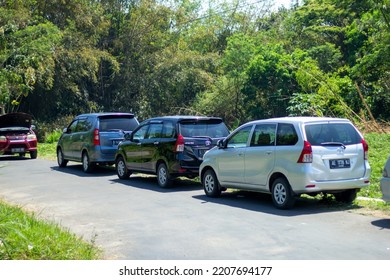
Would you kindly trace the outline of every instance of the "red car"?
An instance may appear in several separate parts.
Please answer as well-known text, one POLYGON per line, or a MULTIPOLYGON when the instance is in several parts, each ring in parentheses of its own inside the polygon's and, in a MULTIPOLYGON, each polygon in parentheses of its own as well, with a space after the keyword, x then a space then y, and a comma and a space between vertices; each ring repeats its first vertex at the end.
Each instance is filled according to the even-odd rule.
POLYGON ((30 153, 30 157, 33 159, 37 159, 37 138, 35 133, 33 130, 35 127, 31 124, 32 116, 24 113, 8 113, 10 114, 0 115, 0 155, 9 155, 18 154, 23 157, 26 153, 30 153))

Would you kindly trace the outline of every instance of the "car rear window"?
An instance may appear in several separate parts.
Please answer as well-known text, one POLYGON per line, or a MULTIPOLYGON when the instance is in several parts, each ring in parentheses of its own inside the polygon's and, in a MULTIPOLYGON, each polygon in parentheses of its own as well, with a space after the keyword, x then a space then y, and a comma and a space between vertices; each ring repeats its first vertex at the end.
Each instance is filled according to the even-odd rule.
POLYGON ((357 144, 361 142, 361 137, 352 124, 344 123, 327 123, 325 124, 314 124, 306 125, 305 128, 307 139, 312 145, 323 145, 327 143, 341 143, 345 145, 357 144))
POLYGON ((186 121, 180 123, 180 132, 183 137, 196 137, 207 136, 213 138, 222 138, 228 136, 229 132, 226 126, 222 121, 218 120, 198 120, 194 121, 186 121))
POLYGON ((118 130, 119 129, 125 131, 132 131, 137 127, 138 123, 136 119, 132 117, 125 117, 121 116, 123 117, 109 117, 100 118, 100 125, 99 129, 102 131, 118 130))

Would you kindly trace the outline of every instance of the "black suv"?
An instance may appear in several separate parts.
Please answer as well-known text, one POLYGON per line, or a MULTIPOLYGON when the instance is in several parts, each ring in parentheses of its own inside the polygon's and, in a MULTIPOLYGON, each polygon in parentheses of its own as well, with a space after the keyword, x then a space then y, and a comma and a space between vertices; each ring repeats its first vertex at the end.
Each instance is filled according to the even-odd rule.
POLYGON ((116 168, 119 179, 126 179, 130 176, 132 172, 138 172, 150 174, 156 174, 159 186, 166 187, 170 185, 173 178, 181 176, 192 178, 198 176, 199 168, 205 152, 215 146, 219 140, 224 138, 230 133, 221 118, 211 117, 187 116, 167 116, 165 117, 158 117, 149 119, 141 123, 132 133, 125 136, 125 140, 119 144, 116 156, 116 168))
POLYGON ((57 147, 57 159, 59 167, 65 167, 69 161, 82 162, 84 172, 91 172, 96 164, 115 164, 115 155, 119 142, 123 140, 126 133, 129 133, 135 129, 139 123, 132 113, 111 112, 109 113, 100 113, 82 114, 73 119, 69 126, 63 130, 63 133, 58 142, 57 147))

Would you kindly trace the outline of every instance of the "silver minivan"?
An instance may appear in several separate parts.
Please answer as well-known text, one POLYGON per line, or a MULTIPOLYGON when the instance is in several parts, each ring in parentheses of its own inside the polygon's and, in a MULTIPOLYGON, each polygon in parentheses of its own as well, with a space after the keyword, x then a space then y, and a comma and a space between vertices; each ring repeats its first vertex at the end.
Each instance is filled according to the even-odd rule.
POLYGON ((83 171, 87 173, 92 171, 97 164, 111 165, 115 163, 115 155, 118 145, 124 138, 125 133, 131 133, 139 123, 133 113, 117 112, 110 112, 108 113, 97 113, 83 114, 78 116, 72 120, 68 127, 64 128, 63 133, 60 138, 57 145, 57 160, 59 167, 65 167, 69 161, 82 162, 83 171))
POLYGON ((240 189, 270 193, 274 204, 277 208, 286 209, 293 206, 297 197, 302 194, 315 195, 321 193, 332 193, 338 201, 351 202, 356 198, 358 189, 369 186, 369 181, 371 169, 367 160, 368 152, 368 145, 361 134, 348 119, 317 117, 285 117, 253 121, 240 126, 214 148, 205 154, 200 169, 200 176, 206 195, 215 198, 228 188, 240 189))

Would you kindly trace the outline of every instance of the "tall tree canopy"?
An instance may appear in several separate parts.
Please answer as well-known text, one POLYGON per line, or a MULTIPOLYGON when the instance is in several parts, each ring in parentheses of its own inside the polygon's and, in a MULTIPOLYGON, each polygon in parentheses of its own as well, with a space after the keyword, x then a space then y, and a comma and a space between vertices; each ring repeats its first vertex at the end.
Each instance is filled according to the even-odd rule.
POLYGON ((390 4, 388 0, 314 0, 292 1, 292 7, 272 9, 273 0, 211 0, 206 3, 200 0, 0 0, 0 106, 5 112, 26 111, 42 121, 49 121, 69 115, 97 111, 131 111, 141 119, 156 115, 179 114, 199 114, 221 116, 232 126, 252 119, 291 115, 321 115, 345 117, 360 121, 373 118, 390 121, 390 4))

